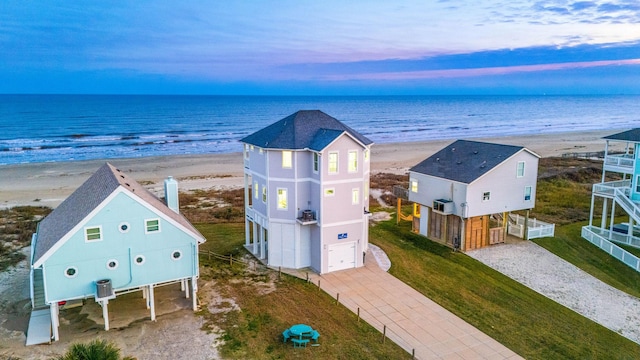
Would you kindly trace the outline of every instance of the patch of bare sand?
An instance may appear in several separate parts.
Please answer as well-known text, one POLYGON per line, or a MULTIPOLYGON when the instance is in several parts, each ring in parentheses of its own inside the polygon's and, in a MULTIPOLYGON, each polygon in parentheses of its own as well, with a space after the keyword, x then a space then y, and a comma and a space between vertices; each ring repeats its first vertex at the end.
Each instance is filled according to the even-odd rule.
MULTIPOLYGON (((26 334, 31 308, 29 297, 29 269, 26 261, 22 261, 16 266, 0 274, 0 358, 31 359, 45 359, 64 354, 72 343, 86 343, 96 339, 103 339, 113 342, 122 350, 122 354, 142 359, 219 359, 217 348, 219 334, 202 330, 204 319, 193 312, 191 299, 186 299, 178 283, 156 288, 156 321, 152 322, 141 292, 136 292, 120 296, 109 302, 110 330, 105 332, 101 307, 89 298, 82 307, 62 310, 60 314, 60 341, 54 343, 25 347, 26 334)), ((208 288, 213 286, 200 280, 200 287, 208 288)))

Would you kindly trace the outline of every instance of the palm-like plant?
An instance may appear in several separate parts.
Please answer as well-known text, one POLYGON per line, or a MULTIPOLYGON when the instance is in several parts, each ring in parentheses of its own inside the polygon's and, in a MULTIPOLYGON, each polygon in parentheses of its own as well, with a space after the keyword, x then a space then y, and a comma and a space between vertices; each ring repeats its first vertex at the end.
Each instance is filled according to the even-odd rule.
MULTIPOLYGON (((104 340, 94 340, 87 344, 78 343, 72 345, 68 351, 63 355, 55 359, 57 360, 121 360, 120 354, 120 349, 113 344, 104 340)), ((135 358, 125 357, 122 360, 132 360, 135 358)))

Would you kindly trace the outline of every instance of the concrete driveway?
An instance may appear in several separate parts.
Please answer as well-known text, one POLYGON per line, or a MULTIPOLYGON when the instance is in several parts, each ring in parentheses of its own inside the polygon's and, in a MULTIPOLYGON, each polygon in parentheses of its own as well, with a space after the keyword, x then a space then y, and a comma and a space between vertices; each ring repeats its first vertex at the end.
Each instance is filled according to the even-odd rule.
MULTIPOLYGON (((523 359, 520 356, 456 316, 380 268, 373 253, 369 251, 366 257, 366 263, 364 267, 321 275, 309 274, 310 281, 317 285, 320 280, 320 288, 335 298, 339 295, 339 302, 355 313, 359 311, 360 317, 381 332, 386 330, 387 337, 409 352, 415 354, 415 359, 523 359)), ((293 272, 297 277, 306 278, 306 273, 293 272)))

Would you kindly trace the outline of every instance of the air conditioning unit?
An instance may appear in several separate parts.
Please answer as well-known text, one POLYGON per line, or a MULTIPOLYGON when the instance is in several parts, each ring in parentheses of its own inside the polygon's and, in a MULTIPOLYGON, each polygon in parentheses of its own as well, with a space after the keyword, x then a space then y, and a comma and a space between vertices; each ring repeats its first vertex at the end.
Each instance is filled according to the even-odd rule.
POLYGON ((433 211, 446 215, 451 214, 453 214, 454 204, 451 200, 439 199, 433 201, 433 208, 432 206, 433 211))
POLYGON ((302 220, 305 221, 313 221, 314 219, 314 215, 312 210, 304 210, 302 213, 302 220))

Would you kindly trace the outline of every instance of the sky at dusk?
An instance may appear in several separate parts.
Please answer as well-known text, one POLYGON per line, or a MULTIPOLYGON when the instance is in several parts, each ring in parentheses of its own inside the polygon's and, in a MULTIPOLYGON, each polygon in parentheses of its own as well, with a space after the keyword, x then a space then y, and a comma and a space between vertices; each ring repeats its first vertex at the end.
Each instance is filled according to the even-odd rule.
POLYGON ((386 95, 435 94, 640 94, 640 0, 551 1, 446 1, 299 1, 46 1, 2 0, 0 4, 0 93, 209 94, 232 95, 386 95))

